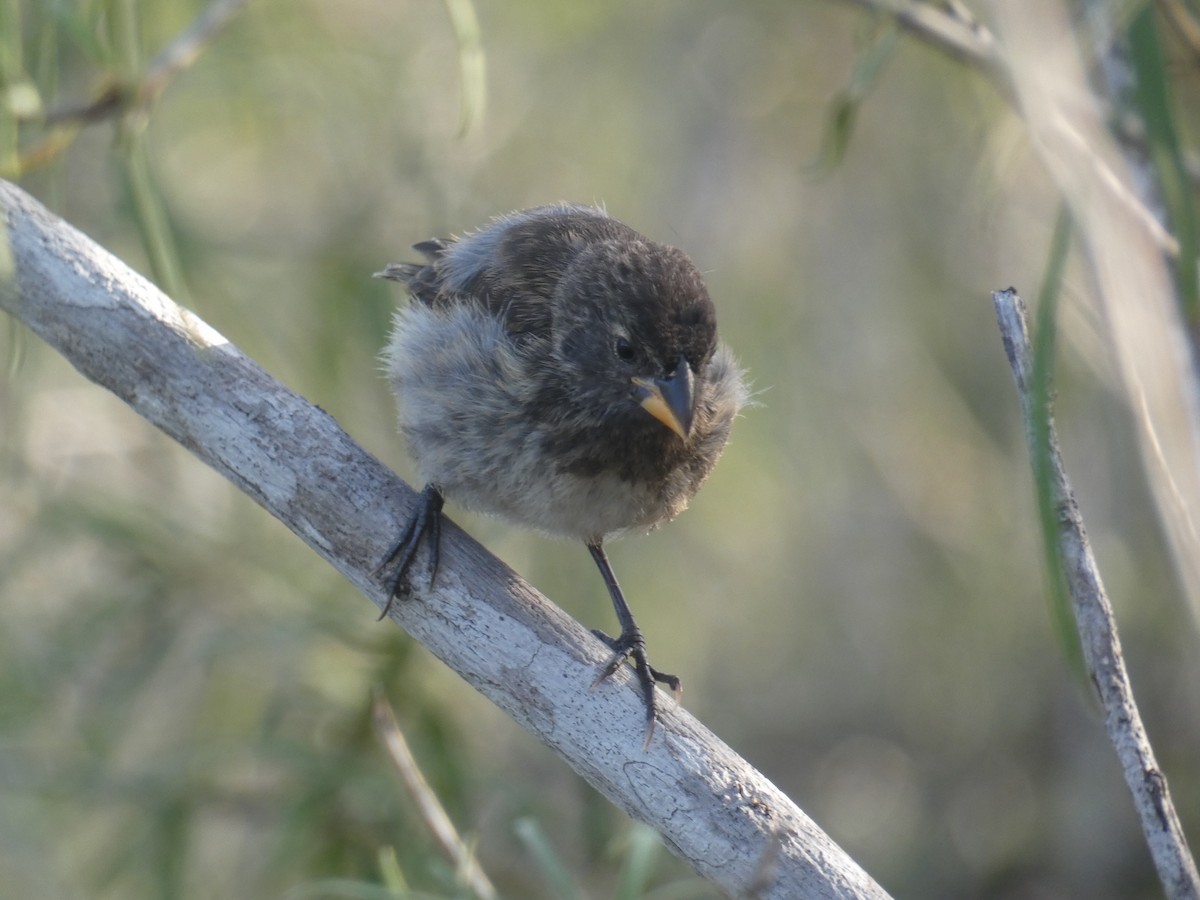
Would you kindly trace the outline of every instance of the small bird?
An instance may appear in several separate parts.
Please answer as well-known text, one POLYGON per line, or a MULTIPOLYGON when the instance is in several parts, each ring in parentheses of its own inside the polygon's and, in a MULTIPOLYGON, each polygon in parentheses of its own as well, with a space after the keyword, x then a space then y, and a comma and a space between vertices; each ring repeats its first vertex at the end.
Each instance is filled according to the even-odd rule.
POLYGON ((407 592, 407 573, 423 540, 428 545, 430 585, 436 576, 442 498, 553 536, 584 541, 601 572, 622 631, 615 639, 596 631, 613 653, 592 687, 597 687, 628 659, 636 670, 646 706, 646 746, 651 739, 657 713, 655 682, 666 684, 680 697, 680 680, 649 665, 644 641, 603 549, 606 539, 651 530, 682 513, 716 464, 749 390, 731 351, 717 337, 715 310, 699 271, 683 251, 650 240, 594 206, 554 205, 510 213, 459 239, 432 239, 413 246, 427 262, 391 264, 377 276, 405 283, 411 300, 395 314, 393 330, 382 357, 397 402, 399 425, 424 486, 418 507, 380 569, 396 564, 391 598, 407 592))

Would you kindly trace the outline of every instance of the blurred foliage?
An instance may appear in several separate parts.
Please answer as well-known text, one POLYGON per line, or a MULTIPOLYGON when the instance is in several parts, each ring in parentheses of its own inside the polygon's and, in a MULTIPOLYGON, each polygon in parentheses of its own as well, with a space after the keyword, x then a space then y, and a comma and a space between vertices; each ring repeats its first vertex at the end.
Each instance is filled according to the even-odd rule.
POLYGON ((1175 268, 1178 287, 1185 317, 1192 331, 1193 343, 1200 334, 1200 276, 1194 191, 1195 187, 1188 174, 1185 147, 1181 144, 1176 112, 1177 106, 1172 97, 1171 74, 1153 8, 1147 4, 1138 14, 1128 29, 1131 58, 1136 76, 1134 106, 1144 124, 1146 145, 1168 213, 1169 226, 1181 246, 1175 268))
MULTIPOLYGON (((897 897, 1158 897, 1159 889, 1103 728, 1065 665, 1048 618, 1029 460, 988 294, 1013 282, 1032 294, 1045 268, 1060 202, 1001 97, 971 70, 845 4, 674 0, 657 3, 400 3, 371 0, 250 1, 152 93, 137 92, 157 58, 206 7, 202 0, 0 0, 0 166, 55 211, 167 288, 277 376, 329 411, 366 447, 408 473, 376 361, 398 293, 369 276, 421 238, 472 228, 498 212, 555 200, 598 201, 639 229, 689 250, 708 274, 723 328, 761 391, 695 508, 664 531, 611 548, 614 561, 660 665, 684 675, 688 706, 786 791, 897 897)), ((8 320, 0 321, 0 806, 0 882, 12 896, 117 898, 463 896, 371 732, 371 689, 387 693, 430 783, 504 896, 708 897, 707 889, 555 759, 397 631, 277 523, 8 320)), ((1117 613, 1138 699, 1188 834, 1200 836, 1200 665, 1196 630, 1174 581, 1087 286, 1068 263, 1058 310, 1057 410, 1064 452, 1117 613)), ((1189 155, 1198 127, 1196 56, 1147 6, 1130 24, 1143 72, 1157 73, 1154 157, 1175 167, 1169 207, 1191 260, 1189 155)), ((505 559, 588 625, 610 626, 606 595, 582 547, 549 543, 492 522, 454 514, 505 559)))

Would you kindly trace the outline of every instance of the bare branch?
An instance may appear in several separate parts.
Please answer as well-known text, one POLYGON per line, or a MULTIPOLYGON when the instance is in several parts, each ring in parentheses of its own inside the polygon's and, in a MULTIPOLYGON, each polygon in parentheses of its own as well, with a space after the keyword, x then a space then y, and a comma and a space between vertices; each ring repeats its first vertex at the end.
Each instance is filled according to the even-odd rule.
MULTIPOLYGON (((445 523, 437 587, 392 605, 391 618, 565 761, 618 807, 658 830, 671 850, 726 893, 767 898, 883 898, 888 895, 785 795, 680 707, 665 709, 650 748, 642 750, 644 710, 631 670, 620 672, 596 691, 588 690, 610 653, 608 648, 450 522, 445 523)), ((0 181, 0 200, 9 243, 0 242, 0 304, 58 350, 87 377, 108 389, 247 493, 328 561, 377 606, 385 605, 387 589, 375 571, 416 500, 412 489, 351 440, 332 418, 277 382, 198 317, 174 304, 154 286, 12 185, 0 181)))
POLYGON ((1047 455, 1047 469, 1059 530, 1057 535, 1087 671, 1097 690, 1105 712, 1105 726, 1121 765, 1166 895, 1173 900, 1197 900, 1200 896, 1200 880, 1169 793, 1165 775, 1159 770, 1138 710, 1124 662, 1113 611, 1101 581, 1073 492, 1064 470, 1052 418, 1043 423, 1049 446, 1038 446, 1032 383, 1033 366, 1024 303, 1013 289, 993 292, 993 300, 1005 350, 1015 378, 1031 456, 1047 455))

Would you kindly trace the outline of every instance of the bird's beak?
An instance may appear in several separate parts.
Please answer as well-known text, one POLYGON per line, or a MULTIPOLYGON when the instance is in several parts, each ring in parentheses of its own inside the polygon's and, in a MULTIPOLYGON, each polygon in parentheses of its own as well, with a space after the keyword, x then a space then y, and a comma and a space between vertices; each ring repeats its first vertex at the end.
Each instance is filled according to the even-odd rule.
POLYGON ((636 377, 632 379, 641 406, 656 419, 674 432, 685 441, 690 433, 694 416, 694 377, 686 359, 681 357, 674 370, 664 377, 648 378, 636 377))

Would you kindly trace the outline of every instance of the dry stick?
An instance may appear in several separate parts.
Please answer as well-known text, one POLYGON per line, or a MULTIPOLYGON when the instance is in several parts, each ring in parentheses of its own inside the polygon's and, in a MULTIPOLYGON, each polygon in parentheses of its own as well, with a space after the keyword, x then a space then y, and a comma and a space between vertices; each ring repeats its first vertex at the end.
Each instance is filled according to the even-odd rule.
POLYGON ((1033 365, 1024 303, 1016 292, 1010 289, 992 293, 1004 347, 1016 382, 1029 450, 1034 460, 1044 453, 1058 528, 1058 540, 1069 593, 1081 642, 1085 667, 1098 692, 1105 714, 1105 725, 1131 791, 1156 868, 1168 897, 1174 900, 1197 900, 1200 896, 1200 881, 1167 787, 1165 775, 1159 770, 1134 700, 1119 641, 1113 611, 1102 584, 1073 493, 1064 470, 1052 418, 1043 423, 1047 445, 1038 447, 1033 390, 1033 365))
POLYGON ((381 691, 375 694, 372 706, 373 719, 377 734, 383 742, 420 817, 455 870, 457 877, 480 900, 496 900, 496 890, 476 859, 473 849, 463 840, 440 801, 424 777, 408 745, 392 708, 381 691))
MULTIPOLYGON (((684 710, 668 702, 651 746, 643 753, 644 715, 641 696, 627 667, 597 691, 588 690, 610 653, 606 646, 448 521, 442 531, 441 567, 435 590, 417 580, 412 598, 393 604, 390 618, 562 758, 618 807, 657 830, 671 850, 727 894, 772 898, 886 898, 880 887, 787 797, 684 710)), ((84 375, 108 389, 275 515, 380 608, 387 601, 386 573, 375 572, 417 501, 414 491, 352 440, 331 417, 281 385, 213 329, 16 187, 0 180, 0 206, 8 236, 0 235, 0 304, 60 352, 84 375)))

